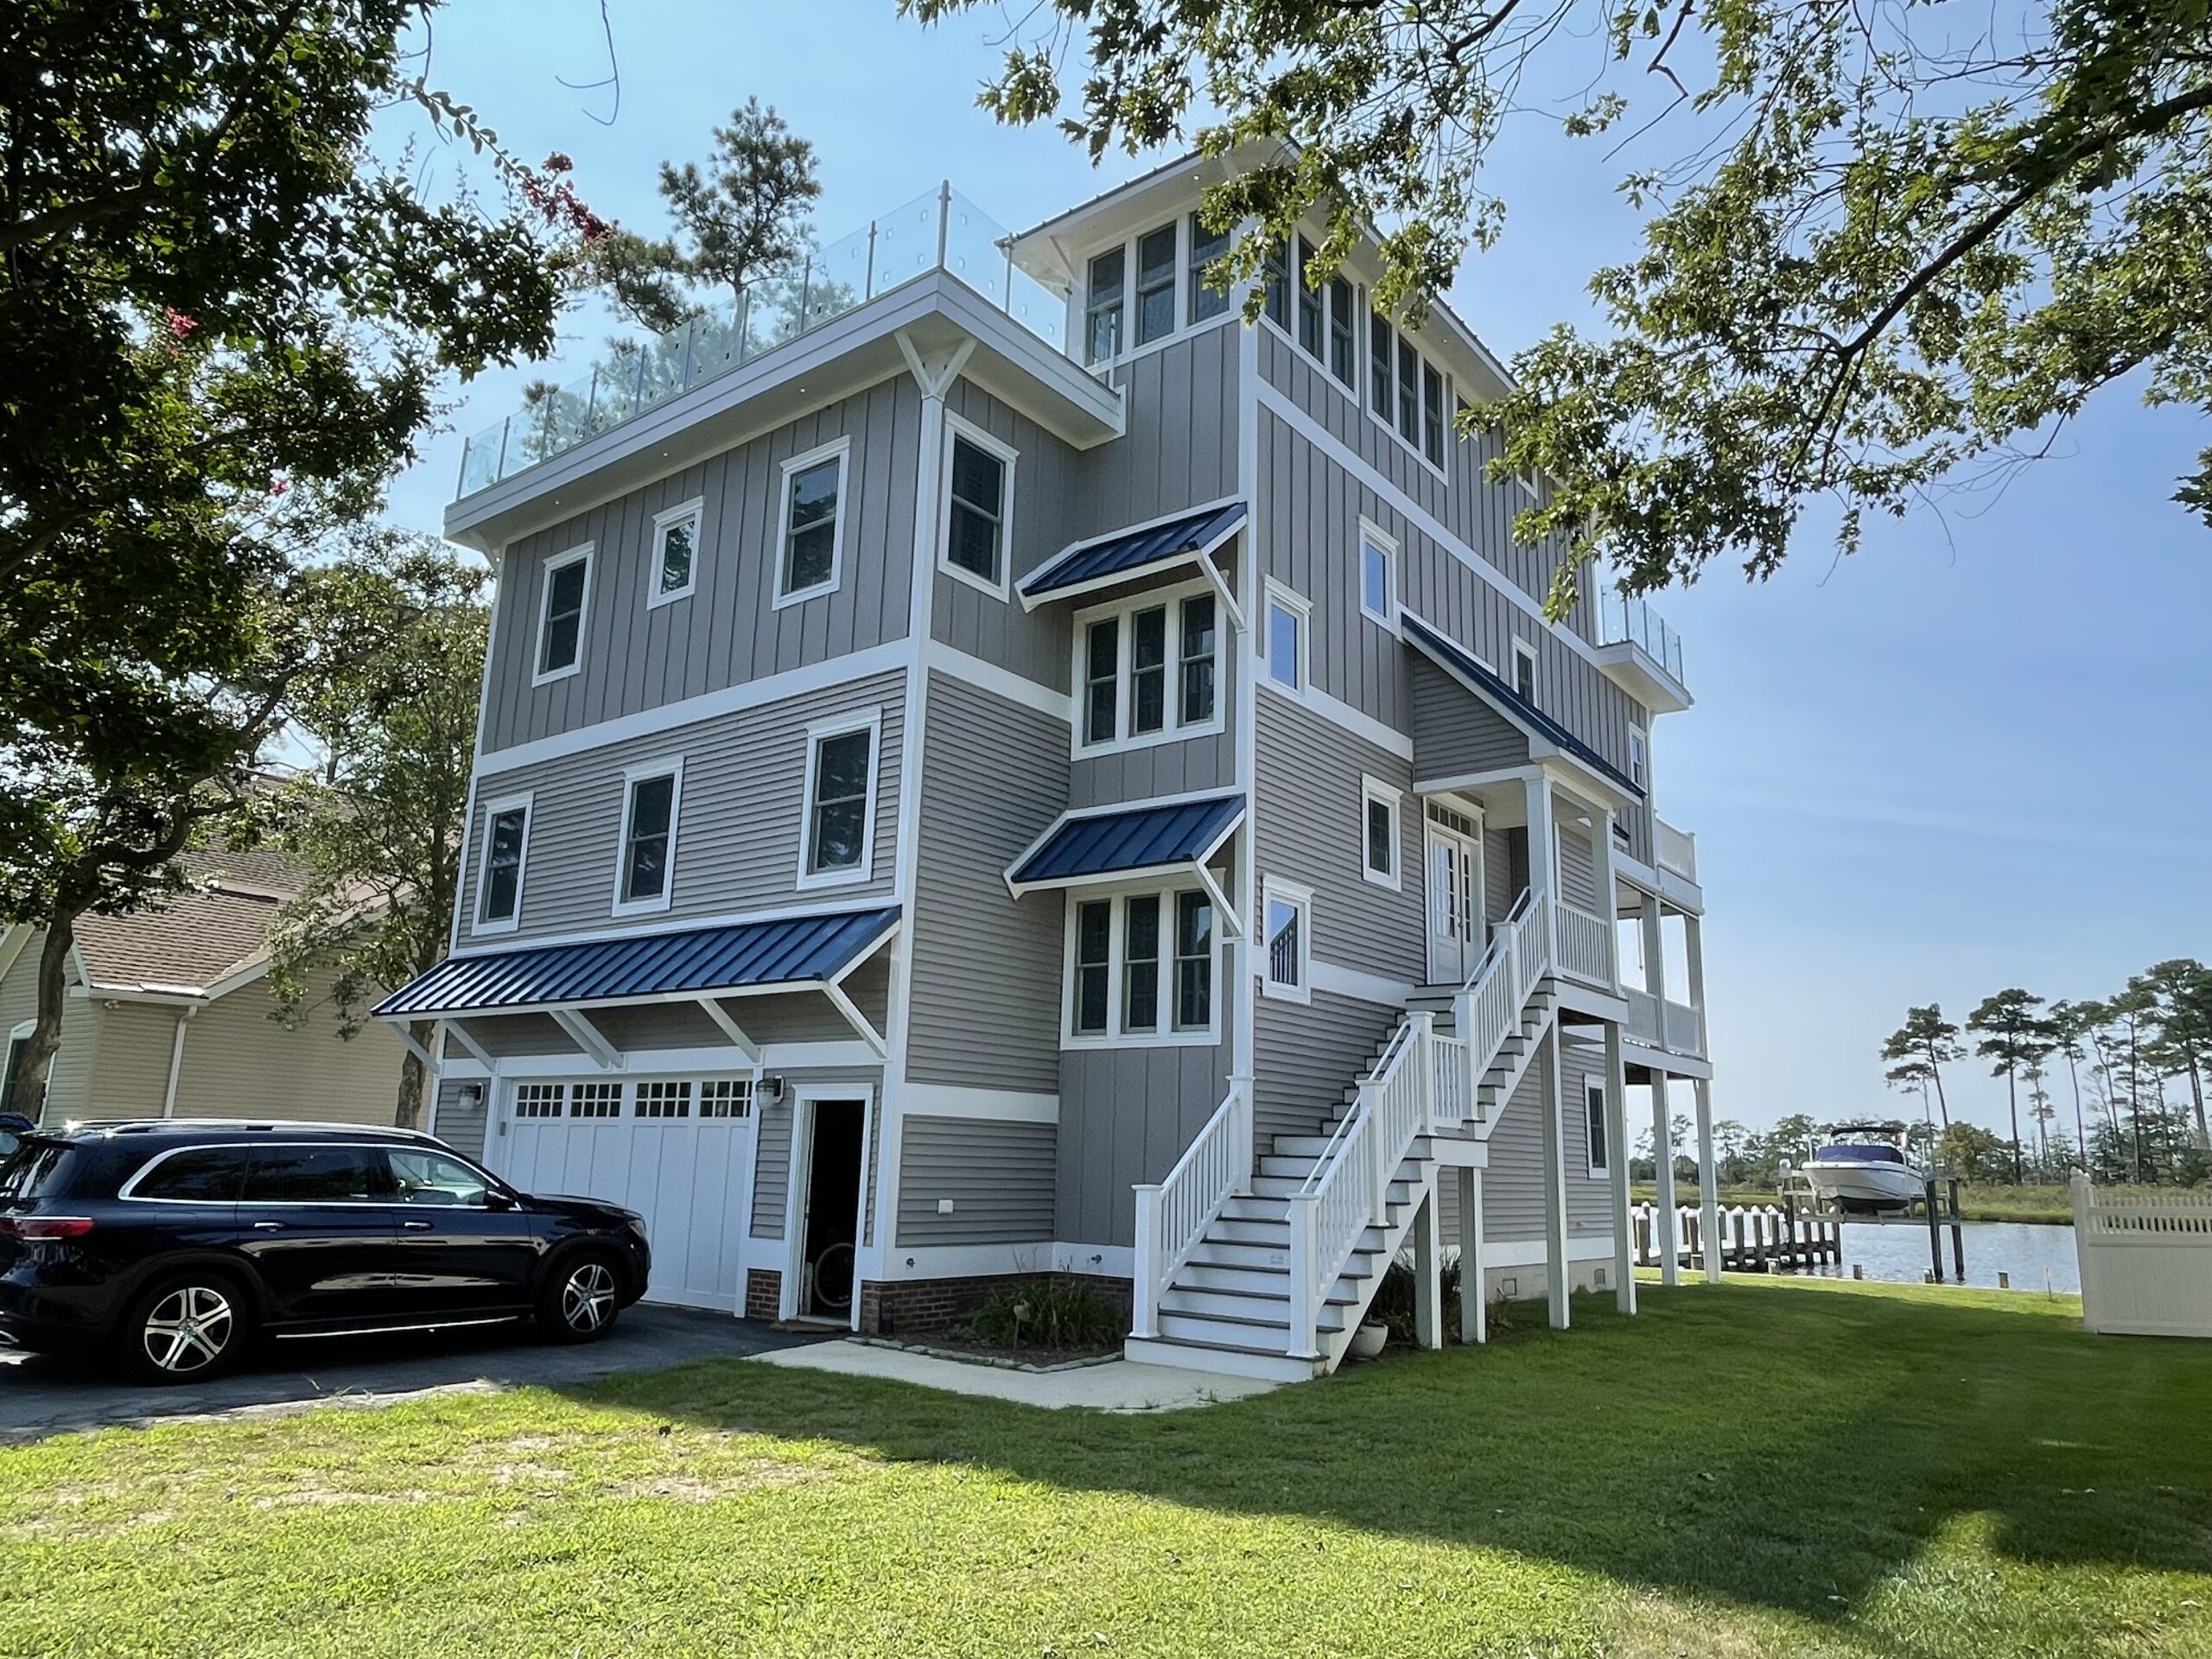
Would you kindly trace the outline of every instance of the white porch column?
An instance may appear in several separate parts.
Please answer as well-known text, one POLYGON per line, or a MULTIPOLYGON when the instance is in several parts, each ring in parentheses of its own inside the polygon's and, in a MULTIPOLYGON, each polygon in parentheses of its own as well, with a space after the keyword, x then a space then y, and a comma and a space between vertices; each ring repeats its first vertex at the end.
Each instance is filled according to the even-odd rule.
POLYGON ((1654 1070, 1652 1077, 1654 1165, 1655 1168, 1655 1240, 1661 1256, 1661 1277, 1662 1284, 1672 1287, 1679 1282, 1679 1241, 1674 1178, 1675 1155, 1670 1121, 1670 1100, 1668 1073, 1654 1070))
POLYGON ((1694 1080, 1696 1133, 1698 1140, 1698 1153, 1701 1237, 1707 1241, 1703 1264, 1707 1279, 1714 1285, 1722 1282, 1722 1254, 1719 1245, 1717 1169, 1713 1139, 1709 1079, 1700 1078, 1694 1080))
POLYGON ((1529 883, 1531 891, 1543 893, 1556 900, 1560 893, 1557 875, 1557 848, 1549 778, 1539 768, 1524 779, 1525 819, 1528 847, 1529 883))
POLYGON ((1470 1167, 1458 1169, 1461 1337, 1463 1344, 1486 1344, 1487 1284, 1483 1243, 1483 1171, 1470 1167))
POLYGON ((1613 1255, 1617 1306, 1622 1313, 1636 1313, 1632 1205, 1629 1169, 1630 1157, 1625 1120, 1625 1087, 1621 1031, 1618 1021, 1605 1023, 1605 1111, 1614 1248, 1613 1255))
POLYGON ((1421 1198, 1414 1223, 1414 1244, 1415 1336, 1417 1345, 1427 1351, 1444 1346, 1440 1274, 1441 1268, 1438 1193, 1433 1189, 1421 1198))
POLYGON ((1553 1329, 1567 1329, 1570 1323, 1570 1265, 1567 1255, 1567 1221, 1559 1020, 1554 1015, 1542 1037, 1539 1062, 1541 1068, 1541 1098, 1543 1103, 1542 1142, 1548 1321, 1553 1329))
POLYGON ((1686 992, 1689 1006, 1695 1010, 1697 1020, 1698 1053, 1709 1060, 1712 1055, 1706 1027, 1706 997, 1701 941, 1701 916, 1685 912, 1683 917, 1688 984, 1686 992))
POLYGON ((1610 980, 1618 986, 1619 980, 1618 953, 1618 896, 1613 835, 1614 814, 1609 810, 1592 810, 1593 859, 1593 880, 1598 903, 1598 915, 1604 924, 1610 980))

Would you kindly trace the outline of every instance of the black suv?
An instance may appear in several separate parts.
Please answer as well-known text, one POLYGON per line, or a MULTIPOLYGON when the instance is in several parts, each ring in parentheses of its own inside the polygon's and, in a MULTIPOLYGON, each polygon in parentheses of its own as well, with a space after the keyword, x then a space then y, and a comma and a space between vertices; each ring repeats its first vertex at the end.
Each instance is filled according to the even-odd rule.
POLYGON ((551 1339, 583 1342, 601 1336, 646 1285, 651 1257, 640 1216, 596 1200, 523 1195, 435 1140, 413 1132, 321 1124, 156 1120, 0 1132, 0 1339, 37 1351, 109 1349, 143 1379, 167 1382, 206 1378, 228 1368, 257 1335, 281 1338, 448 1328, 531 1319, 551 1339))

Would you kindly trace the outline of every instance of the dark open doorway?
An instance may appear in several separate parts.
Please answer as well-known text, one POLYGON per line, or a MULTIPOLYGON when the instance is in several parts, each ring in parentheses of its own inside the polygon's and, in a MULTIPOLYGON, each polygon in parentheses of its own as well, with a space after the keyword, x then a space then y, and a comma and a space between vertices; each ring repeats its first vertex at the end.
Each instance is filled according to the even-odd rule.
POLYGON ((866 1104, 861 1100, 823 1099, 812 1103, 810 1150, 802 1250, 804 1273, 798 1313, 803 1317, 846 1321, 851 1314, 858 1245, 866 1104))

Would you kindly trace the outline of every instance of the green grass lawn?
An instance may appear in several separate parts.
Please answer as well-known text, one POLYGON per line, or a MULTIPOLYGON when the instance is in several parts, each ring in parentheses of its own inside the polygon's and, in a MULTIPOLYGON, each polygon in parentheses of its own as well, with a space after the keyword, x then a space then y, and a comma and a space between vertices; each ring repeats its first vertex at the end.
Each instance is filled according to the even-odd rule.
POLYGON ((71 1436, 0 1451, 0 1654, 585 1656, 779 1654, 1288 1656, 2212 1655, 2212 1349, 2081 1334, 2071 1300, 1840 1283, 1743 1281, 1647 1293, 1638 1321, 1579 1299, 1575 1332, 1512 1331, 1490 1348, 1398 1357, 1241 1403, 1148 1418, 1049 1412, 734 1361, 556 1393, 450 1397, 391 1409, 71 1436))

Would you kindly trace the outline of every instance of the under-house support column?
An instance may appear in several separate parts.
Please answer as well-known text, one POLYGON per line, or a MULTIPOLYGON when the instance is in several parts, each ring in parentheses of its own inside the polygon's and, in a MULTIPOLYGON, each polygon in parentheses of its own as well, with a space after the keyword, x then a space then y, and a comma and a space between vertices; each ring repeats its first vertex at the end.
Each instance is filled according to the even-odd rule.
POLYGON ((1694 1082, 1700 1214, 1700 1236, 1704 1243, 1703 1266, 1707 1281, 1717 1285, 1722 1281, 1723 1274, 1719 1229, 1716 1157, 1713 1144, 1709 1079, 1699 1078, 1694 1082))
POLYGON ((1655 1241, 1660 1255, 1661 1280, 1663 1285, 1673 1286, 1679 1282, 1679 1234, 1675 1183, 1675 1149, 1672 1135, 1669 1074, 1654 1069, 1651 1072, 1655 1188, 1655 1241))
POLYGON ((1458 1179, 1460 1282, 1460 1328, 1462 1343, 1486 1344, 1487 1274, 1483 1246, 1483 1170, 1469 1167, 1455 1171, 1458 1179))

